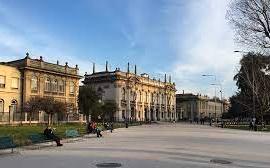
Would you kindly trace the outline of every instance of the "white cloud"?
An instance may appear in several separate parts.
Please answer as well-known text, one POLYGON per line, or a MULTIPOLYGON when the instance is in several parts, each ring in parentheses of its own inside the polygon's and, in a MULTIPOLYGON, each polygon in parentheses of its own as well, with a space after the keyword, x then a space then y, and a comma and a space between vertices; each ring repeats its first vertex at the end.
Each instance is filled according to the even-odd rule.
POLYGON ((66 61, 71 67, 75 67, 75 64, 78 64, 80 69, 80 74, 83 75, 85 71, 91 71, 87 69, 91 66, 85 63, 91 60, 82 60, 76 59, 75 51, 73 51, 71 46, 69 43, 58 38, 56 38, 48 32, 35 24, 21 16, 17 13, 0 3, 0 11, 1 19, 3 22, 0 27, 0 45, 6 55, 1 54, 1 61, 7 61, 24 58, 26 52, 30 52, 30 57, 35 58, 39 58, 39 56, 43 56, 44 60, 51 62, 55 62, 60 59, 60 64, 64 65, 66 61))
MULTIPOLYGON (((235 88, 232 80, 239 57, 239 55, 232 53, 236 48, 233 41, 233 33, 230 29, 225 17, 228 0, 188 0, 184 1, 174 0, 168 0, 160 10, 159 16, 160 23, 152 23, 152 18, 147 18, 147 13, 152 7, 149 1, 130 1, 128 8, 130 22, 129 29, 122 28, 122 32, 126 38, 130 43, 130 47, 134 48, 138 45, 143 45, 145 48, 144 56, 141 58, 143 62, 156 39, 156 35, 166 32, 165 35, 169 35, 170 43, 176 54, 175 60, 171 60, 173 64, 171 73, 180 93, 183 89, 189 92, 208 94, 213 95, 213 88, 208 84, 213 83, 213 79, 205 79, 200 76, 203 74, 216 74, 220 82, 222 82, 226 96, 231 95, 235 88)), ((90 60, 81 60, 76 58, 76 53, 68 42, 56 38, 45 30, 31 23, 17 15, 11 10, 7 9, 0 3, 0 13, 7 23, 0 26, 0 46, 8 50, 16 56, 7 55, 6 57, 1 57, 1 61, 22 58, 27 51, 36 56, 43 55, 46 60, 52 62, 56 62, 56 60, 65 60, 71 64, 75 62, 79 65, 81 74, 92 71, 90 60)), ((104 69, 104 65, 95 65, 98 71, 104 69)), ((163 73, 166 68, 159 70, 163 73)), ((159 78, 163 79, 162 74, 159 78)))
MULTIPOLYGON (((183 36, 183 32, 180 32, 173 34, 172 41, 177 44, 175 48, 177 51, 177 60, 174 66, 174 70, 173 72, 176 78, 179 83, 178 88, 182 89, 183 88, 189 91, 198 92, 202 92, 210 94, 213 96, 213 89, 208 85, 214 82, 214 79, 205 79, 200 75, 205 74, 213 74, 217 76, 217 80, 223 84, 226 96, 228 96, 233 93, 232 89, 233 85, 233 76, 235 67, 239 59, 237 55, 232 52, 236 49, 233 39, 233 34, 225 18, 226 11, 228 0, 202 0, 200 1, 193 1, 189 4, 185 26, 189 26, 184 37, 183 36)), ((178 24, 176 27, 180 29, 188 27, 182 27, 184 24, 178 24)))

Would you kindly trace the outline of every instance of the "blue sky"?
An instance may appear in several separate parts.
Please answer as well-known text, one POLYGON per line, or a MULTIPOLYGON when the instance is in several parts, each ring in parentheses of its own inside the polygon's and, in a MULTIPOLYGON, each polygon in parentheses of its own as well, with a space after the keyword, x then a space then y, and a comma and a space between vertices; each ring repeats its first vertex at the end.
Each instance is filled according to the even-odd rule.
POLYGON ((240 56, 232 51, 240 48, 233 43, 233 33, 226 21, 225 17, 228 0, 80 0, 76 1, 70 0, 48 0, 44 1, 38 0, 0 0, 0 40, 1 62, 25 57, 25 52, 29 52, 31 57, 43 56, 45 60, 53 62, 59 61, 63 64, 67 61, 72 66, 79 65, 81 76, 86 71, 90 72, 92 68, 92 62, 96 63, 98 69, 103 71, 107 59, 112 70, 118 67, 125 70, 128 61, 133 67, 136 63, 139 73, 148 72, 152 77, 164 79, 164 73, 171 75, 177 86, 178 92, 189 92, 213 95, 215 90, 210 84, 215 82, 213 77, 204 78, 201 74, 213 74, 217 76, 217 81, 223 85, 225 97, 232 95, 236 89, 232 79, 237 67, 240 56))

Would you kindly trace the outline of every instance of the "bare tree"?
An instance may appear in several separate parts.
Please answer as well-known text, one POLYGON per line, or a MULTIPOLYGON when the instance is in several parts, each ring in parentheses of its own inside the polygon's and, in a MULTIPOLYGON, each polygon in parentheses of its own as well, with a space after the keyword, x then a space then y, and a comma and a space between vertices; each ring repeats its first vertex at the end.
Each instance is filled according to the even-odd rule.
POLYGON ((251 47, 258 47, 261 49, 266 49, 270 48, 270 11, 270 0, 232 0, 229 6, 227 13, 227 18, 233 27, 236 37, 236 41, 247 45, 251 47))
POLYGON ((31 97, 29 101, 25 102, 23 106, 25 112, 27 112, 29 116, 29 123, 31 126, 32 116, 36 113, 37 113, 42 110, 41 106, 40 106, 42 99, 39 97, 31 97))

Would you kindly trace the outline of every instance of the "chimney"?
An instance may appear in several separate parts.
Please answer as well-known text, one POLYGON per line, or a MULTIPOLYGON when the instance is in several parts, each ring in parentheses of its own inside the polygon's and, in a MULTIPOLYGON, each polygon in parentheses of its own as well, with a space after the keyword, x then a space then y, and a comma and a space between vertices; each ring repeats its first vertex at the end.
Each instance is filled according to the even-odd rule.
POLYGON ((95 72, 95 63, 93 61, 93 75, 95 72))
POLYGON ((183 96, 184 94, 184 90, 182 90, 183 92, 183 96))
POLYGON ((106 61, 106 72, 108 72, 108 61, 106 61))
POLYGON ((137 69, 135 64, 135 75, 137 75, 137 69))
POLYGON ((57 59, 57 65, 59 65, 59 61, 57 59))
POLYGON ((130 73, 129 63, 128 61, 128 65, 127 72, 130 73))
POLYGON ((29 54, 30 53, 26 52, 26 57, 24 58, 29 59, 30 58, 29 54))

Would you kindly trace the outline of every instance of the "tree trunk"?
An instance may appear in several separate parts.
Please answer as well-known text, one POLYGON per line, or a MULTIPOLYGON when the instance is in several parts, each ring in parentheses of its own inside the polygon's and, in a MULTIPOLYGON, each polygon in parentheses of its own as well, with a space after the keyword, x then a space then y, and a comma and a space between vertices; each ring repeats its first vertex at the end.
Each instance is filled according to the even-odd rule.
POLYGON ((51 114, 48 114, 48 124, 50 127, 51 123, 51 114))
POLYGON ((89 116, 91 115, 87 114, 86 115, 86 124, 88 125, 90 121, 89 120, 89 116))
POLYGON ((30 112, 29 115, 30 113, 29 118, 29 125, 31 125, 32 118, 32 114, 30 112))
POLYGON ((263 116, 263 112, 261 116, 261 120, 262 130, 264 127, 263 120, 264 120, 263 116))

